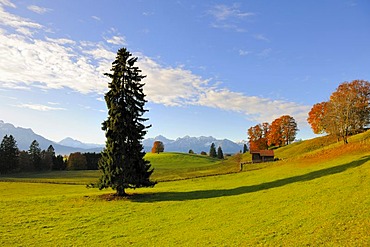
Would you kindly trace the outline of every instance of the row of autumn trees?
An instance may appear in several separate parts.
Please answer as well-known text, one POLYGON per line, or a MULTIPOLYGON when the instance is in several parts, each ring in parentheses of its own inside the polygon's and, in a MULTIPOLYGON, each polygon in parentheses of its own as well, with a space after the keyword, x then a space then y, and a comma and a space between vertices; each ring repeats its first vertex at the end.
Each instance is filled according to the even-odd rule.
POLYGON ((339 85, 335 92, 331 94, 329 101, 318 103, 313 106, 309 113, 309 116, 307 120, 315 134, 322 134, 324 133, 336 136, 338 140, 342 139, 346 145, 348 142, 348 136, 363 132, 370 122, 370 109, 369 105, 370 101, 370 82, 363 80, 355 80, 351 82, 345 82, 339 85))
POLYGON ((38 142, 34 140, 27 151, 22 151, 18 149, 16 139, 11 135, 5 135, 0 145, 0 174, 5 174, 11 172, 37 171, 56 170, 66 170, 98 169, 98 161, 101 155, 94 153, 83 153, 78 152, 70 154, 69 157, 55 154, 54 146, 50 145, 46 150, 41 150, 38 142))
POLYGON ((270 124, 266 122, 255 126, 248 129, 248 136, 250 146, 250 150, 266 150, 270 147, 279 147, 287 145, 294 141, 298 130, 296 122, 294 118, 288 115, 284 115, 276 119, 270 124))

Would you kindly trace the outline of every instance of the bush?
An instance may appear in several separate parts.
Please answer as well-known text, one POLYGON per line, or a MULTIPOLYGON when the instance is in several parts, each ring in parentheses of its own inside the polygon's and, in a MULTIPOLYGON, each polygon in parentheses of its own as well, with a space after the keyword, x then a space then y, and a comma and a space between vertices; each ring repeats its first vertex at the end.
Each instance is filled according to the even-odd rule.
POLYGON ((75 152, 77 153, 71 153, 68 159, 67 164, 67 170, 83 170, 87 169, 87 161, 85 156, 79 152, 75 152))

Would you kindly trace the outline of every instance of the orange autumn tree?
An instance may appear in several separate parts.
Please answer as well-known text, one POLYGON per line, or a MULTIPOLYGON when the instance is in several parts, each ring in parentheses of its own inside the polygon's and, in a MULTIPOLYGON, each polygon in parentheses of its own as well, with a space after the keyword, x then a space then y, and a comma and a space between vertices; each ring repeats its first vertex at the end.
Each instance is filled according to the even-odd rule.
POLYGON ((268 140, 267 138, 269 134, 269 131, 270 127, 268 123, 262 123, 264 124, 259 124, 255 126, 248 129, 248 136, 250 148, 250 150, 264 150, 268 148, 268 140))
POLYGON ((283 146, 288 145, 295 140, 296 135, 298 130, 297 125, 297 124, 294 118, 288 115, 283 115, 273 121, 270 128, 270 132, 268 136, 268 145, 271 146, 283 146))
POLYGON ((324 133, 337 136, 338 141, 341 137, 346 145, 348 142, 348 136, 357 133, 363 132, 365 128, 370 122, 370 84, 368 81, 360 80, 355 80, 351 82, 345 82, 339 85, 335 92, 333 92, 328 102, 324 102, 314 105, 309 113, 309 118, 307 119, 314 133, 324 133))
POLYGON ((159 154, 160 152, 164 152, 164 146, 163 142, 159 141, 155 141, 153 144, 153 146, 151 150, 152 153, 157 153, 159 154))
POLYGON ((324 120, 325 114, 326 116, 328 106, 328 102, 322 102, 314 105, 308 114, 309 116, 307 119, 308 123, 310 124, 312 129, 315 134, 321 134, 325 132, 324 120))
POLYGON ((248 129, 248 136, 250 148, 251 151, 256 150, 266 150, 272 146, 284 146, 289 144, 295 140, 296 135, 298 131, 297 124, 294 118, 288 115, 284 115, 274 120, 271 124, 267 123, 262 123, 248 129))

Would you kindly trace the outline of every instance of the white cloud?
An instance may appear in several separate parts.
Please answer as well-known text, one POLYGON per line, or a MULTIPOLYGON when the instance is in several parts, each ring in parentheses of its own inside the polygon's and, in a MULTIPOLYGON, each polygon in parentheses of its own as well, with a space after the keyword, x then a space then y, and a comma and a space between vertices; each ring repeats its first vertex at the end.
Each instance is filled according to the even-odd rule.
POLYGON ((54 39, 47 37, 45 37, 46 41, 49 41, 51 43, 55 43, 61 45, 75 45, 76 43, 75 41, 68 39, 60 38, 62 39, 54 39))
POLYGON ((144 75, 148 75, 145 79, 146 86, 144 90, 149 100, 155 103, 163 104, 169 106, 179 106, 191 104, 194 104, 198 98, 199 94, 208 83, 208 80, 204 80, 199 76, 194 74, 190 71, 179 67, 163 67, 152 59, 139 54, 134 54, 139 56, 138 64, 144 75))
POLYGON ((65 108, 51 107, 46 105, 36 104, 20 104, 15 106, 21 108, 26 108, 38 111, 55 111, 66 110, 65 108))
POLYGON ((142 15, 145 16, 149 16, 154 15, 154 12, 143 12, 142 15))
POLYGON ((245 56, 251 54, 251 52, 249 51, 243 50, 241 49, 238 51, 240 56, 245 56))
POLYGON ((238 25, 233 24, 219 23, 213 23, 212 22, 211 27, 219 29, 230 30, 235 31, 240 33, 247 32, 247 30, 238 26, 238 25))
POLYGON ((121 36, 114 36, 111 38, 106 38, 107 43, 113 44, 116 45, 125 45, 126 43, 125 38, 121 36))
POLYGON ((270 122, 279 117, 286 114, 293 116, 299 123, 304 123, 307 117, 306 115, 310 107, 291 102, 253 96, 248 96, 239 92, 233 92, 226 88, 222 88, 217 84, 210 84, 210 80, 205 80, 189 71, 180 67, 174 68, 169 67, 167 68, 160 65, 153 60, 142 55, 134 54, 139 56, 138 65, 144 71, 143 74, 148 76, 143 80, 146 84, 144 90, 147 95, 147 99, 152 102, 169 106, 174 106, 197 105, 225 110, 238 112, 246 115, 249 120, 261 122, 269 121, 270 122))
POLYGON ((92 16, 90 17, 97 21, 101 21, 101 18, 96 16, 92 16))
POLYGON ((292 102, 288 102, 280 100, 275 100, 254 96, 248 96, 238 92, 233 92, 225 88, 220 89, 206 89, 199 99, 198 104, 204 106, 222 109, 223 110, 239 112, 245 114, 249 120, 260 122, 269 122, 283 115, 287 114, 292 116, 299 122, 306 122, 306 115, 309 110, 309 106, 302 105, 292 102))
POLYGON ((211 27, 220 29, 236 31, 237 32, 244 32, 248 31, 244 28, 240 26, 241 21, 245 19, 247 17, 254 16, 255 14, 256 13, 249 12, 245 12, 241 10, 239 5, 238 4, 234 4, 230 6, 222 4, 214 5, 214 6, 206 12, 215 19, 213 23, 211 23, 211 27))
POLYGON ((16 4, 15 6, 11 1, 7 0, 0 0, 0 5, 6 6, 14 8, 16 8, 16 4))
POLYGON ((255 39, 269 42, 270 40, 268 38, 261 34, 256 34, 252 36, 255 38, 255 39))
POLYGON ((26 7, 30 10, 34 12, 39 14, 43 14, 47 12, 49 12, 52 10, 50 9, 34 5, 29 5, 31 6, 26 7))
POLYGON ((238 5, 236 4, 231 5, 233 6, 229 6, 221 4, 220 5, 216 5, 211 8, 208 12, 211 15, 217 19, 215 20, 221 21, 228 20, 226 19, 232 18, 236 18, 240 19, 251 16, 255 15, 254 13, 250 12, 244 12, 240 10, 238 5))
POLYGON ((99 91, 104 90, 106 83, 106 78, 102 75, 101 67, 97 67, 93 65, 94 57, 90 55, 81 54, 80 47, 69 42, 59 42, 60 40, 55 41, 50 39, 43 40, 35 39, 29 39, 21 36, 5 35, 0 33, 0 58, 2 62, 0 65, 0 81, 9 87, 22 86, 38 86, 38 87, 58 89, 65 87, 71 88, 79 92, 84 93, 99 91))
MULTIPOLYGON (((0 18, 2 21, 0 22, 0 26, 4 26, 14 28, 16 32, 20 33, 22 35, 31 36, 35 31, 40 29, 44 27, 43 26, 39 24, 28 19, 17 16, 7 12, 4 10, 3 5, 0 5, 0 18)), ((11 3, 6 1, 5 0, 5 4, 3 3, 6 6, 15 7, 15 5, 11 5, 11 3)))

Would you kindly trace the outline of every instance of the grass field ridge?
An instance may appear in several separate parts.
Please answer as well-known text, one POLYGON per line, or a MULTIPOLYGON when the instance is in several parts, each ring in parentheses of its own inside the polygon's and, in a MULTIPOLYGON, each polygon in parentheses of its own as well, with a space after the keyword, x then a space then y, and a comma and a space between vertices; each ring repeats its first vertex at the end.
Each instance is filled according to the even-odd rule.
POLYGON ((107 200, 107 195, 114 192, 111 190, 86 189, 85 186, 45 183, 18 183, 16 179, 30 179, 63 182, 79 181, 84 183, 97 177, 97 171, 63 171, 53 177, 49 176, 54 173, 26 174, 18 174, 14 182, 0 182, 0 207, 4 216, 0 218, 0 246, 56 246, 117 246, 121 245, 144 246, 316 246, 370 246, 370 143, 369 132, 350 137, 348 146, 325 137, 299 142, 275 151, 276 155, 284 160, 269 163, 255 164, 245 167, 246 172, 235 172, 238 168, 238 162, 248 158, 248 154, 233 156, 223 161, 211 160, 205 157, 166 153, 148 156, 156 170, 157 179, 171 178, 169 182, 159 183, 154 187, 128 191, 133 196, 119 200, 107 200), (229 171, 228 175, 220 176, 216 174, 229 171), (166 156, 171 158, 166 162, 160 161, 166 156), (199 164, 186 164, 190 159, 199 164))

